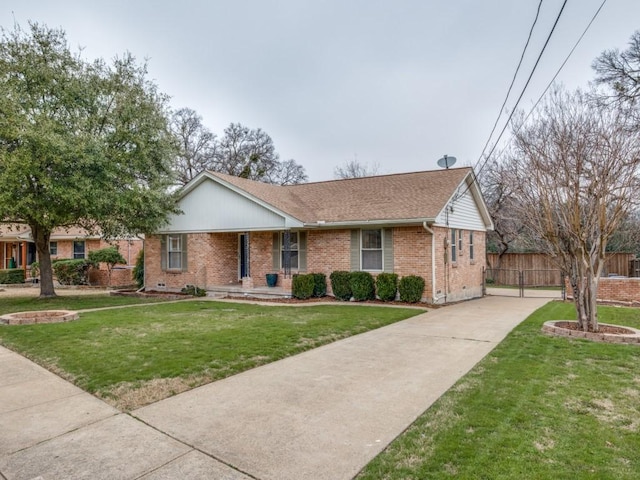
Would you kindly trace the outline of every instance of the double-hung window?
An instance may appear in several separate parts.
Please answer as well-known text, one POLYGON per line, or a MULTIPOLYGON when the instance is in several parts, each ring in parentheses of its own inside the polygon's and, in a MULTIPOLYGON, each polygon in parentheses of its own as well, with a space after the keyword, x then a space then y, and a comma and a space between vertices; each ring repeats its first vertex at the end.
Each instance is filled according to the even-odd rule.
MULTIPOLYGON (((76 259, 84 259, 85 257, 85 241, 74 241, 73 244, 73 258, 76 259)), ((57 249, 57 244, 56 247, 57 249)))
POLYGON ((57 256, 58 252, 58 246, 56 241, 51 241, 49 247, 51 257, 52 256, 57 256))
POLYGON ((474 240, 473 231, 470 231, 469 234, 469 258, 471 261, 474 260, 474 246, 473 242, 474 240))
POLYGON ((382 229, 363 229, 361 232, 361 269, 364 271, 383 271, 383 248, 382 229))
MULTIPOLYGON (((289 267, 294 270, 299 270, 299 253, 300 249, 299 238, 299 232, 289 232, 289 267)), ((281 265, 283 269, 286 264, 286 255, 285 234, 283 231, 281 241, 281 265)))
POLYGON ((456 229, 452 229, 451 232, 451 262, 453 263, 457 262, 457 246, 456 229))
POLYGON ((168 235, 167 244, 167 263, 168 269, 182 269, 182 252, 183 248, 182 241, 182 235, 168 235))

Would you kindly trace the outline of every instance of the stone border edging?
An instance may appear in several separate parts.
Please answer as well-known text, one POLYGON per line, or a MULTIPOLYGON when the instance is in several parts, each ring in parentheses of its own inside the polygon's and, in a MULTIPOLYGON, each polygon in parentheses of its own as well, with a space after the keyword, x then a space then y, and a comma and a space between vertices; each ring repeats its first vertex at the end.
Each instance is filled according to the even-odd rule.
POLYGON ((46 323, 61 323, 76 320, 80 317, 77 311, 61 310, 43 310, 41 311, 32 311, 11 313, 0 316, 0 324, 15 325, 43 324, 46 323))
POLYGON ((634 328, 609 324, 600 323, 600 325, 604 325, 613 327, 622 328, 629 330, 634 333, 626 334, 614 334, 587 332, 569 329, 554 325, 560 322, 573 322, 566 320, 546 321, 542 327, 542 332, 549 335, 573 338, 578 338, 605 343, 632 344, 640 345, 640 330, 634 328))

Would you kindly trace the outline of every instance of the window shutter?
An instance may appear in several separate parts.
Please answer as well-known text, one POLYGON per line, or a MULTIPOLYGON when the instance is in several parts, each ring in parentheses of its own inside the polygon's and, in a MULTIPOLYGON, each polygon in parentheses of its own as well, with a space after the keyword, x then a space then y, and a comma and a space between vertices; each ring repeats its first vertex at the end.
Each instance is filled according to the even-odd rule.
POLYGON ((161 235, 160 237, 161 259, 161 270, 164 271, 167 269, 167 235, 161 235))
POLYGON ((360 230, 354 228, 351 232, 351 249, 350 267, 351 271, 360 271, 360 230))
POLYGON ((272 253, 272 266, 274 271, 279 271, 280 267, 280 232, 273 232, 272 253))
POLYGON ((187 258, 188 260, 187 243, 187 234, 182 234, 181 237, 181 267, 182 271, 187 271, 188 269, 187 258))
POLYGON ((298 255, 299 271, 307 271, 307 232, 298 232, 298 242, 299 240, 298 247, 299 248, 298 255))
POLYGON ((393 228, 387 228, 383 230, 383 262, 384 272, 389 273, 393 273, 394 265, 393 242, 393 228))

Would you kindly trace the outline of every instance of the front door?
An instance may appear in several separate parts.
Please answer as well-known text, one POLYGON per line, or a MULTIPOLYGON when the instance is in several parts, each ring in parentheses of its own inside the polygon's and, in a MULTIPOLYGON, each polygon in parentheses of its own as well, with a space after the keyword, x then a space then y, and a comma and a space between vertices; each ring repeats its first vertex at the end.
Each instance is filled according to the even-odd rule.
POLYGON ((249 269, 249 265, 248 234, 239 234, 239 251, 238 255, 239 265, 239 280, 246 277, 250 276, 249 269))

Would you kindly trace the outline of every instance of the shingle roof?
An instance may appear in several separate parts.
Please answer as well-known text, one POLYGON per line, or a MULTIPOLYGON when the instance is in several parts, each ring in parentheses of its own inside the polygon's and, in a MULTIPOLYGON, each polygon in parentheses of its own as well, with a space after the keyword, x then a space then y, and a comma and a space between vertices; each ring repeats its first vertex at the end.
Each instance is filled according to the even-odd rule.
POLYGON ((326 222, 347 222, 412 219, 433 219, 440 213, 457 188, 471 171, 471 167, 459 168, 328 181, 287 186, 280 186, 262 183, 216 172, 209 173, 305 223, 326 222))

